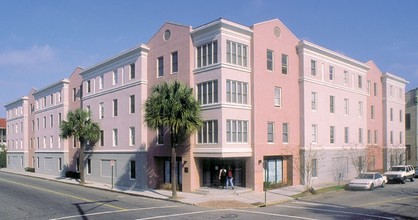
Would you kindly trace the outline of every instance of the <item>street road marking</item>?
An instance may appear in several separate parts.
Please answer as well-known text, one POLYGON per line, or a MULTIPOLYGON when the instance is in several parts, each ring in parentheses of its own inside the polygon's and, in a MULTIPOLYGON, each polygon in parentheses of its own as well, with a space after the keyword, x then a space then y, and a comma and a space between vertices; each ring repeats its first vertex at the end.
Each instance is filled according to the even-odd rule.
POLYGON ((319 219, 310 218, 306 217, 296 216, 280 214, 268 213, 256 211, 242 210, 235 210, 237 211, 250 213, 266 215, 279 217, 283 217, 299 219, 312 220, 317 220, 319 219))
POLYGON ((390 199, 377 202, 363 204, 361 205, 357 205, 351 207, 362 207, 367 206, 378 205, 392 202, 402 200, 418 198, 418 196, 411 196, 409 197, 405 197, 394 199, 390 199))
POLYGON ((306 205, 319 206, 335 207, 334 208, 346 209, 345 208, 347 207, 336 205, 324 204, 320 203, 304 202, 296 201, 291 203, 306 205))
POLYGON ((279 207, 291 208, 296 209, 304 209, 320 211, 327 212, 339 213, 343 214, 352 215, 364 216, 376 218, 387 219, 394 220, 395 218, 388 217, 382 216, 373 215, 369 214, 355 212, 341 211, 336 210, 322 209, 318 208, 302 207, 293 206, 281 205, 276 205, 279 207))
POLYGON ((255 214, 265 215, 279 217, 283 217, 299 219, 310 220, 319 220, 317 219, 309 218, 305 217, 293 216, 289 215, 277 214, 261 212, 256 211, 252 211, 237 209, 218 209, 214 210, 200 211, 193 212, 183 213, 167 215, 163 215, 150 217, 137 219, 138 220, 145 220, 156 219, 167 218, 183 216, 190 215, 206 213, 215 212, 229 211, 242 212, 250 213, 255 214))
POLYGON ((47 192, 52 193, 66 197, 67 197, 83 201, 91 203, 94 203, 105 206, 115 209, 122 210, 127 210, 124 208, 113 205, 107 204, 108 203, 99 202, 76 196, 63 193, 47 189, 39 187, 29 185, 17 182, 1 179, 0 180, 0 181, 7 182, 12 184, 19 185, 29 188, 40 190, 47 192))
POLYGON ((53 220, 58 220, 67 219, 84 217, 100 215, 111 214, 126 212, 135 211, 147 210, 154 209, 160 209, 171 208, 175 208, 183 206, 186 206, 184 205, 175 205, 171 206, 165 206, 151 207, 132 209, 128 209, 113 211, 109 211, 93 213, 81 215, 67 216, 58 218, 50 219, 53 220))
POLYGON ((149 217, 137 219, 138 220, 144 220, 153 219, 166 218, 182 216, 188 215, 199 214, 213 212, 217 212, 229 210, 231 209, 218 209, 216 210, 199 211, 194 212, 182 213, 178 214, 164 215, 149 217))

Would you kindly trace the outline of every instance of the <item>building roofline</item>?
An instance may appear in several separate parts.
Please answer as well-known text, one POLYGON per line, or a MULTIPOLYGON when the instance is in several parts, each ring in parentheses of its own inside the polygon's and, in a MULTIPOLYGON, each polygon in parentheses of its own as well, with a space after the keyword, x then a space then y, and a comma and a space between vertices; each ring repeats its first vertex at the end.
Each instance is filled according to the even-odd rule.
POLYGON ((321 46, 315 44, 306 40, 301 40, 297 46, 297 50, 305 48, 312 51, 320 53, 333 58, 336 59, 341 60, 362 69, 366 70, 366 71, 370 69, 370 67, 364 63, 360 61, 356 60, 345 55, 331 50, 321 46))
POLYGON ((104 67, 109 64, 114 62, 115 60, 122 59, 126 57, 128 57, 136 53, 140 53, 141 54, 143 52, 148 53, 150 49, 149 48, 148 46, 144 44, 140 44, 140 45, 122 52, 116 55, 102 61, 90 67, 85 69, 80 73, 83 78, 86 74, 87 74, 95 71, 104 67))

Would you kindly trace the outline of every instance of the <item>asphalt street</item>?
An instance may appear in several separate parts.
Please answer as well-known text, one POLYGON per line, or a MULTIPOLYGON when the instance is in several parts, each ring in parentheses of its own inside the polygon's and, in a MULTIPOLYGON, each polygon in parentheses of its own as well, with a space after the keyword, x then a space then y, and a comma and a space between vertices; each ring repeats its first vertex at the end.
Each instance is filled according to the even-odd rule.
POLYGON ((0 172, 0 219, 123 219, 252 219, 359 219, 415 219, 418 215, 418 182, 408 182, 404 184, 389 184, 384 188, 380 188, 373 191, 341 191, 310 196, 277 205, 260 208, 233 209, 229 208, 208 208, 195 206, 172 201, 161 200, 91 188, 24 176, 0 172))

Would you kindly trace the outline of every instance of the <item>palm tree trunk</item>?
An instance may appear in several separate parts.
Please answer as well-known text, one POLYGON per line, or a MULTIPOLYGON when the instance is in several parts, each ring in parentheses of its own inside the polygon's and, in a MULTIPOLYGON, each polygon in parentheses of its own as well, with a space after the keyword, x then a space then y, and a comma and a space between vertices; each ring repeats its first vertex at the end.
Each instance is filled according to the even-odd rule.
POLYGON ((79 150, 79 164, 80 180, 80 184, 85 184, 84 167, 85 167, 84 164, 84 143, 80 141, 81 146, 79 150))
POLYGON ((172 192, 172 199, 177 199, 177 183, 176 166, 176 150, 174 144, 174 139, 172 136, 171 141, 171 147, 172 151, 171 156, 171 168, 172 192))

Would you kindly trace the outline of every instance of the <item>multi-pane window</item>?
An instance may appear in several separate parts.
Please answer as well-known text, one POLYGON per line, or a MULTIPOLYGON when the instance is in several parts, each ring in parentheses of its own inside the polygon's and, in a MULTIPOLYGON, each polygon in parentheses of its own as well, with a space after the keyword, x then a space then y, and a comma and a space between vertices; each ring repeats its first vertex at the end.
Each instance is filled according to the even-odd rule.
POLYGON ((198 134, 198 143, 201 144, 207 144, 218 143, 218 121, 216 120, 209 120, 211 121, 206 121, 204 122, 202 127, 199 130, 197 136, 198 134))
POLYGON ((376 130, 374 130, 374 144, 377 144, 378 138, 378 131, 376 130))
POLYGON ((334 113, 335 111, 335 96, 330 96, 330 113, 334 113))
POLYGON ((269 143, 273 143, 274 141, 274 122, 268 122, 267 125, 267 142, 269 143))
POLYGON ((358 88, 362 88, 363 83, 362 82, 362 76, 360 75, 358 75, 358 88))
POLYGON ((178 52, 176 51, 172 53, 171 54, 171 73, 177 73, 178 71, 178 52))
POLYGON ((367 143, 370 144, 371 144, 371 131, 369 128, 367 131, 367 143))
POLYGON ((246 67, 248 66, 248 46, 246 45, 231 41, 227 41, 227 63, 229 63, 235 65, 246 67))
POLYGON ((374 105, 371 105, 371 112, 370 110, 371 115, 371 119, 374 119, 375 112, 374 105))
POLYGON ((266 57, 267 55, 266 59, 267 57, 267 70, 273 71, 273 66, 274 60, 273 62, 274 58, 274 53, 273 51, 268 49, 267 52, 266 57))
POLYGON ((330 126, 330 142, 331 144, 335 143, 335 126, 330 126))
POLYGON ((317 167, 317 159, 312 159, 311 161, 311 165, 312 177, 316 177, 318 176, 317 167))
POLYGON ((227 126, 226 130, 227 134, 227 142, 232 143, 247 143, 248 141, 248 121, 236 120, 227 120, 227 126))
POLYGON ((134 79, 136 74, 135 73, 135 63, 131 63, 133 64, 130 64, 130 79, 134 79))
POLYGON ((231 80, 227 80, 226 86, 227 98, 227 102, 243 104, 247 104, 248 102, 248 83, 244 82, 235 81, 231 80))
POLYGON ((348 144, 349 142, 349 127, 344 127, 344 143, 348 144))
POLYGON ((52 128, 54 125, 53 115, 50 115, 50 127, 52 128))
POLYGON ((390 131, 390 144, 393 144, 394 142, 393 131, 390 131))
POLYGON ((344 84, 347 85, 348 85, 349 75, 348 71, 344 71, 344 84))
POLYGON ((102 119, 104 118, 104 104, 102 101, 99 105, 99 118, 102 119))
POLYGON ((112 103, 113 105, 113 114, 114 118, 116 116, 118 116, 118 100, 117 99, 113 99, 112 103))
POLYGON ((333 66, 329 66, 329 80, 332 81, 334 80, 335 68, 333 66))
POLYGON ((405 128, 406 130, 410 130, 411 128, 411 116, 409 113, 405 115, 405 128))
POLYGON ((114 70, 112 74, 113 74, 113 78, 112 76, 113 80, 112 81, 113 85, 116 85, 118 82, 118 71, 116 70, 114 70))
POLYGON ((311 95, 311 109, 313 110, 317 110, 317 94, 316 92, 312 92, 311 95))
POLYGON ((393 108, 390 108, 390 121, 393 121, 393 108))
POLYGON ((204 83, 197 84, 197 98, 198 102, 202 105, 216 103, 218 102, 218 84, 217 80, 213 80, 215 81, 202 82, 204 83))
POLYGON ((90 93, 91 91, 91 81, 89 80, 87 80, 87 93, 90 93))
POLYGON ((157 77, 162 77, 164 74, 164 60, 162 56, 160 57, 158 57, 157 60, 157 77))
POLYGON ((197 66, 198 68, 203 67, 217 63, 218 63, 217 53, 218 49, 217 46, 217 41, 214 41, 207 44, 202 45, 197 47, 197 66))
POLYGON ((129 100, 129 113, 131 114, 135 113, 135 95, 130 95, 129 100))
POLYGON ((99 76, 99 89, 103 89, 104 87, 104 75, 103 74, 99 76))
POLYGON ((399 122, 402 123, 403 121, 403 111, 401 110, 399 110, 399 122))
POLYGON ((344 101, 344 109, 345 115, 349 115, 349 99, 345 98, 344 101))
POLYGON ((377 83, 374 83, 373 92, 375 97, 376 95, 377 97, 377 83))
POLYGON ((289 124, 287 123, 283 123, 282 126, 282 142, 285 143, 289 143, 289 124))
POLYGON ((316 74, 316 61, 315 60, 311 60, 311 75, 315 76, 316 74))
POLYGON ((136 164, 135 160, 131 160, 130 163, 130 179, 136 179, 136 164))
POLYGON ((282 74, 288 74, 288 55, 284 54, 282 54, 282 74))
MULTIPOLYGON (((45 115, 43 118, 43 128, 46 128, 47 126, 47 119, 45 115)), ((17 131, 17 125, 16 127, 16 133, 17 131)))
POLYGON ((159 126, 157 132, 157 144, 163 144, 164 142, 164 128, 163 126, 159 126))
POLYGON ((359 140, 358 140, 361 145, 363 142, 363 128, 359 128, 359 129, 358 133, 359 131, 358 135, 360 136, 358 136, 359 140))
POLYGON ((53 105, 54 103, 54 96, 52 93, 50 96, 50 104, 53 105))
POLYGON ((317 143, 318 139, 317 140, 318 136, 318 126, 315 124, 313 124, 311 130, 312 128, 312 143, 317 143))
POLYGON ((361 101, 359 101, 358 105, 359 103, 359 116, 362 117, 363 115, 363 102, 361 101))
POLYGON ((130 127, 129 130, 129 144, 130 146, 134 146, 135 144, 135 127, 130 127))
POLYGON ((100 146, 104 146, 104 130, 100 130, 100 146))
POLYGON ((369 79, 367 82, 367 92, 370 96, 371 88, 371 83, 369 79))
MULTIPOLYGON (((76 88, 73 88, 73 101, 76 101, 77 95, 76 88)), ((37 106, 38 109, 38 102, 36 102, 37 106)))
POLYGON ((113 140, 112 145, 114 147, 118 145, 118 129, 113 129, 113 133, 112 136, 113 140))
POLYGON ((91 159, 87 159, 87 174, 91 174, 92 169, 91 168, 91 159))
POLYGON ((282 89, 279 87, 275 87, 274 101, 274 105, 277 107, 281 107, 282 103, 282 89))

